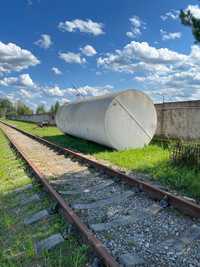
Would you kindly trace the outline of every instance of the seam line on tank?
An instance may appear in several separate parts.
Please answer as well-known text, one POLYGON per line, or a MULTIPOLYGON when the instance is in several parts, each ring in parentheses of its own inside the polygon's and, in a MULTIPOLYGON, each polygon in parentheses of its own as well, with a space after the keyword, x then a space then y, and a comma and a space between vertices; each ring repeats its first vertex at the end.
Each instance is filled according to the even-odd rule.
POLYGON ((142 130, 150 139, 151 141, 151 136, 150 135, 144 128, 137 120, 132 113, 128 112, 130 111, 125 107, 127 106, 125 106, 116 99, 115 100, 128 114, 136 123, 142 130))

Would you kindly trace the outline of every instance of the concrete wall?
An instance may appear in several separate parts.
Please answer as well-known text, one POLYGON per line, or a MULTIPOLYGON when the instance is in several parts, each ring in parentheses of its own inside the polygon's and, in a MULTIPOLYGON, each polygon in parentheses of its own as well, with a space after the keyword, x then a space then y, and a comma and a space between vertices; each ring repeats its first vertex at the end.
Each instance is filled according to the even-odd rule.
POLYGON ((25 121, 32 122, 36 123, 47 122, 51 125, 55 125, 55 118, 54 114, 50 114, 45 113, 43 114, 24 115, 20 115, 16 116, 17 115, 8 116, 8 119, 14 120, 25 121))
POLYGON ((155 105, 157 111, 158 121, 157 129, 156 134, 157 136, 170 137, 184 139, 188 140, 195 139, 200 139, 200 100, 195 101, 173 102, 158 104, 155 105))

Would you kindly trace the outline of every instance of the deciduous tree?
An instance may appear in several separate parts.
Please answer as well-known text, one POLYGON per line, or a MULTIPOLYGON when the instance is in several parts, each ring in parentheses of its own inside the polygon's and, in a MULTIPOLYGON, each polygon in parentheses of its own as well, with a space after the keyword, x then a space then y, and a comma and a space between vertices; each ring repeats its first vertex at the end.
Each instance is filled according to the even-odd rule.
POLYGON ((184 11, 185 10, 181 10, 180 13, 180 17, 182 24, 186 26, 191 27, 192 33, 195 39, 196 44, 197 43, 200 43, 200 19, 196 17, 192 14, 190 10, 184 11))

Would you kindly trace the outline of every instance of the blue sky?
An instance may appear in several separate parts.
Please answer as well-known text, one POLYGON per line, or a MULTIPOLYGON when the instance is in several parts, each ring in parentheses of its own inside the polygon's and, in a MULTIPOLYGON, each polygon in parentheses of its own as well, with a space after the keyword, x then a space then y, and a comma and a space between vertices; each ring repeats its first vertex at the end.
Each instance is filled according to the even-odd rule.
POLYGON ((97 1, 87 0, 83 1, 79 0, 68 1, 64 0, 23 0, 17 1, 8 0, 1 1, 0 18, 1 23, 0 32, 0 97, 7 97, 14 101, 20 99, 35 108, 37 104, 44 103, 47 107, 57 100, 62 102, 89 95, 97 95, 109 92, 134 88, 142 90, 151 96, 155 102, 161 101, 164 94, 166 101, 200 99, 200 47, 194 44, 194 40, 190 29, 181 25, 178 15, 179 9, 190 9, 196 17, 200 17, 200 8, 197 0, 191 1, 181 0, 156 0, 152 1, 142 0, 138 1, 132 0, 105 0, 97 1))

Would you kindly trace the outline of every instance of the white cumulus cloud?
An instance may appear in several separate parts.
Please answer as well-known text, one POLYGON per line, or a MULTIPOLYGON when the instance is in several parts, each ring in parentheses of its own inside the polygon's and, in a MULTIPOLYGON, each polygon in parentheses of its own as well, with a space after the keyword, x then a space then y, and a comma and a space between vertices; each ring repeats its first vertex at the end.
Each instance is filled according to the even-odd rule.
POLYGON ((167 40, 171 40, 180 39, 182 35, 181 32, 167 32, 161 29, 160 31, 161 35, 163 41, 167 40))
POLYGON ((149 45, 147 42, 139 42, 133 41, 128 44, 121 50, 116 50, 115 53, 109 53, 104 57, 99 57, 97 61, 98 65, 108 69, 111 69, 115 71, 133 73, 137 71, 141 71, 145 70, 152 71, 156 70, 161 71, 168 71, 169 65, 171 63, 175 63, 181 60, 185 60, 188 58, 184 54, 180 54, 174 51, 170 50, 166 48, 162 48, 158 49, 149 45))
POLYGON ((84 86, 76 88, 69 88, 65 90, 70 94, 68 95, 70 95, 74 96, 78 98, 82 98, 92 96, 98 96, 110 93, 112 91, 113 87, 114 86, 109 85, 101 86, 93 87, 95 86, 91 86, 85 85, 87 86, 84 86))
POLYGON ((161 19, 164 21, 169 20, 167 19, 177 20, 179 17, 180 11, 178 10, 169 10, 171 11, 167 12, 163 15, 161 15, 161 19))
POLYGON ((183 11, 190 11, 190 12, 195 18, 200 19, 200 7, 197 5, 188 5, 188 7, 183 11))
POLYGON ((51 36, 47 34, 42 34, 40 39, 35 42, 36 45, 42 48, 47 49, 52 45, 52 43, 51 36))
POLYGON ((29 74, 23 74, 19 76, 19 83, 22 85, 26 87, 33 87, 35 85, 32 79, 29 74))
POLYGON ((129 20, 131 24, 131 30, 126 33, 126 35, 130 38, 135 38, 141 35, 141 30, 145 29, 146 27, 145 28, 145 23, 137 16, 133 16, 133 17, 129 19, 129 20))
POLYGON ((46 90, 47 93, 52 96, 57 96, 62 97, 64 95, 65 91, 66 90, 62 90, 57 86, 53 86, 55 87, 51 87, 47 89, 46 90))
POLYGON ((52 67, 52 70, 55 75, 61 75, 62 74, 62 70, 61 72, 57 67, 52 67))
POLYGON ((88 45, 84 46, 84 47, 80 49, 82 53, 86 56, 90 56, 88 57, 96 55, 97 53, 95 49, 95 48, 90 45, 88 45))
POLYGON ((186 54, 176 52, 167 48, 156 48, 151 46, 145 42, 131 42, 122 49, 107 54, 103 57, 98 58, 97 62, 99 66, 108 69, 119 72, 126 72, 132 74, 135 81, 139 83, 139 86, 152 96, 156 100, 160 95, 160 101, 163 94, 169 101, 174 100, 174 101, 196 98, 200 93, 200 47, 197 45, 192 45, 190 53, 186 54))
POLYGON ((3 42, 0 42, 0 73, 5 73, 13 71, 20 71, 24 69, 26 69, 31 66, 34 66, 40 63, 40 62, 30 51, 23 49, 15 44, 13 43, 4 44, 3 42))
POLYGON ((71 63, 82 64, 86 63, 86 59, 82 57, 81 57, 80 53, 67 52, 63 53, 60 52, 59 55, 60 59, 62 59, 67 63, 71 63))
MULTIPOLYGON (((69 87, 65 88, 62 88, 58 85, 53 85, 49 86, 40 84, 34 84, 34 87, 28 87, 23 84, 29 85, 27 82, 22 82, 23 86, 19 86, 19 81, 20 81, 19 77, 10 77, 9 80, 4 79, 4 84, 6 81, 8 87, 6 93, 0 90, 0 97, 6 97, 14 101, 21 100, 25 103, 31 107, 35 109, 39 103, 44 103, 50 109, 50 105, 58 101, 61 103, 65 103, 70 101, 79 99, 92 96, 97 96, 109 93, 114 89, 111 85, 99 86, 94 86, 86 85, 80 86, 76 88, 69 87), (19 90, 16 90, 16 86, 17 88, 19 90)), ((0 80, 0 87, 2 84, 2 80, 0 80)))
POLYGON ((74 32, 74 31, 78 30, 81 32, 88 33, 92 34, 96 36, 103 34, 104 34, 103 28, 103 24, 101 23, 95 22, 89 19, 88 20, 76 19, 75 20, 62 22, 59 23, 58 28, 62 31, 74 32))
POLYGON ((23 87, 35 87, 35 85, 32 79, 29 74, 22 74, 17 77, 6 77, 0 80, 0 85, 2 86, 6 86, 23 87))
POLYGON ((30 100, 33 96, 31 92, 26 90, 27 89, 22 89, 24 88, 20 89, 20 95, 25 98, 30 98, 30 100))
POLYGON ((52 87, 41 87, 41 91, 47 96, 52 97, 59 97, 60 100, 65 99, 76 99, 83 98, 91 96, 98 96, 110 93, 111 92, 113 88, 111 85, 99 86, 90 86, 88 85, 82 86, 75 88, 67 87, 69 88, 61 88, 57 85, 56 85, 52 87))

